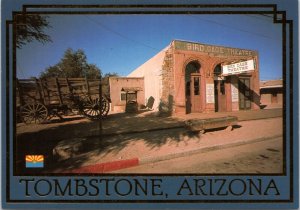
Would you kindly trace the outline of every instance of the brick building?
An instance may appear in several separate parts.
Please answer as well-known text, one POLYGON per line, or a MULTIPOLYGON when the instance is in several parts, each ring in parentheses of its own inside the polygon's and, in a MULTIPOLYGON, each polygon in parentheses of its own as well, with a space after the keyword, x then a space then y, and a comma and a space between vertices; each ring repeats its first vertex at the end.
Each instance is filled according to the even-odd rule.
POLYGON ((153 108, 162 112, 177 113, 208 112, 212 112, 233 111, 251 109, 259 109, 260 101, 259 82, 258 55, 257 51, 204 44, 186 41, 174 40, 164 49, 128 75, 128 78, 135 77, 143 78, 144 84, 140 86, 144 91, 144 105, 150 98, 154 99, 153 108))

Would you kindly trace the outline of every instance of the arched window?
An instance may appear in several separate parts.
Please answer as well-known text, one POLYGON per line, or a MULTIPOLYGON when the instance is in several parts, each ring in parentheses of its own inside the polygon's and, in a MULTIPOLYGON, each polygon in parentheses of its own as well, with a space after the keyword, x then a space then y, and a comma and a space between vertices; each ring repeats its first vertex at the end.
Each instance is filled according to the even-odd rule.
POLYGON ((221 68, 221 64, 219 64, 215 67, 214 72, 214 76, 216 77, 220 76, 222 72, 221 68))
POLYGON ((214 81, 215 87, 215 94, 217 94, 217 88, 219 82, 220 85, 219 90, 221 95, 225 95, 225 80, 221 79, 223 80, 220 80, 221 72, 222 74, 221 64, 219 64, 215 67, 214 72, 214 77, 215 83, 214 81))
POLYGON ((185 71, 185 76, 186 92, 186 96, 190 96, 190 91, 191 77, 191 73, 200 73, 200 70, 201 66, 199 62, 197 61, 193 61, 189 62, 186 66, 185 71))

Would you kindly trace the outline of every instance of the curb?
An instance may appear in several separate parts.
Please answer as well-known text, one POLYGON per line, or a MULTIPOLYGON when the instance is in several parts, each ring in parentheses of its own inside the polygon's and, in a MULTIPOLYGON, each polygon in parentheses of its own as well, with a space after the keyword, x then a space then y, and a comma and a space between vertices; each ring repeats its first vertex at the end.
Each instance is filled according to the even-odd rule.
POLYGON ((75 169, 65 172, 67 173, 74 173, 78 174, 85 173, 103 173, 116 170, 122 169, 139 165, 139 159, 137 158, 132 158, 134 159, 129 159, 117 161, 103 163, 92 165, 90 165, 75 169))
POLYGON ((195 154, 201 152, 203 153, 215 150, 222 149, 239 146, 258 142, 270 140, 274 138, 277 138, 282 137, 282 133, 278 135, 270 136, 269 137, 265 137, 254 139, 247 140, 220 145, 209 146, 202 148, 181 152, 168 154, 163 156, 153 157, 136 158, 109 162, 91 165, 86 166, 79 168, 66 172, 67 173, 74 173, 78 174, 85 173, 95 173, 100 174, 127 168, 140 165, 152 163, 171 159, 195 154))

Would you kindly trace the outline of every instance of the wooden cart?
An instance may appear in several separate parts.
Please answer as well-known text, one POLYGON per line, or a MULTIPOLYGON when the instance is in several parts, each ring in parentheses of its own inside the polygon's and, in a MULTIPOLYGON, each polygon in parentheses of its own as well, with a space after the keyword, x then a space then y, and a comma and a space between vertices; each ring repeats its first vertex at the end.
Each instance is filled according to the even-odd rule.
POLYGON ((91 119, 99 119, 107 115, 109 111, 109 99, 102 95, 100 79, 70 78, 52 78, 42 79, 33 78, 29 79, 20 79, 16 81, 17 112, 17 116, 19 116, 24 123, 41 123, 52 118, 52 117, 57 116, 63 120, 63 115, 67 115, 72 112, 75 112, 91 119))

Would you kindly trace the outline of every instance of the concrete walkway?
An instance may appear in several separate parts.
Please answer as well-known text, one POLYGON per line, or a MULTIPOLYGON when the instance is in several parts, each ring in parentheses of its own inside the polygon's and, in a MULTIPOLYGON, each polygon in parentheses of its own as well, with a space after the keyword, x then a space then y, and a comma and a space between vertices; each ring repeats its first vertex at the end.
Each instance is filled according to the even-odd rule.
MULTIPOLYGON (((230 112, 203 113, 179 114, 168 117, 162 117, 156 116, 155 112, 146 112, 135 115, 133 115, 122 113, 111 115, 106 119, 103 120, 103 134, 105 135, 118 134, 137 133, 141 132, 161 130, 166 129, 183 127, 186 120, 193 119, 203 119, 219 117, 232 116, 236 116, 238 119, 238 121, 242 121, 264 119, 282 117, 283 111, 277 108, 278 109, 267 109, 230 112), (124 123, 117 123, 117 121, 121 121, 124 123)), ((96 132, 95 135, 99 135, 96 132)))
POLYGON ((193 113, 185 115, 175 115, 176 118, 183 120, 196 118, 201 119, 216 117, 232 116, 236 116, 240 122, 241 121, 254 120, 278 117, 282 117, 283 111, 280 107, 275 109, 270 109, 250 110, 241 111, 229 112, 225 112, 205 113, 193 113))
MULTIPOLYGON (((260 141, 264 141, 276 137, 282 137, 282 109, 269 109, 271 110, 244 111, 225 113, 221 113, 178 115, 166 118, 161 118, 144 113, 134 117, 130 117, 123 119, 124 125, 117 129, 113 126, 115 118, 113 116, 107 119, 103 123, 103 130, 104 136, 100 141, 96 134, 77 141, 84 145, 88 145, 88 149, 83 153, 76 155, 69 159, 62 162, 58 162, 57 166, 61 165, 61 167, 56 167, 52 172, 57 173, 101 173, 112 172, 116 170, 141 164, 169 159, 186 155, 240 145, 260 141), (183 126, 183 122, 188 119, 201 118, 219 117, 228 115, 237 116, 239 120, 239 125, 232 132, 224 129, 211 131, 204 134, 194 133, 187 131, 183 126), (112 127, 107 126, 112 124, 112 127)), ((73 145, 75 141, 71 139, 73 145)))

